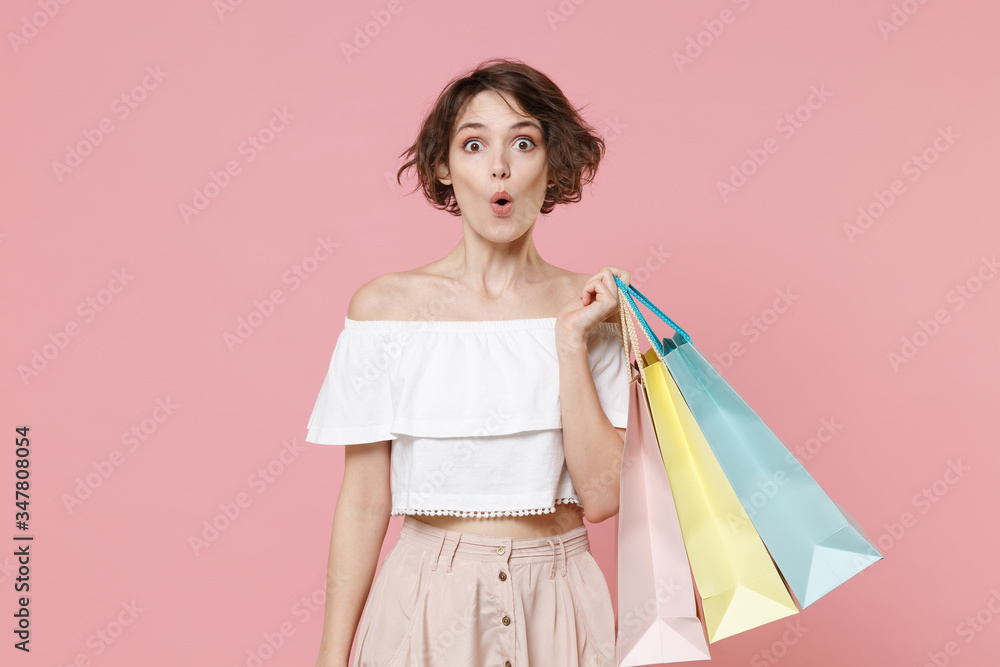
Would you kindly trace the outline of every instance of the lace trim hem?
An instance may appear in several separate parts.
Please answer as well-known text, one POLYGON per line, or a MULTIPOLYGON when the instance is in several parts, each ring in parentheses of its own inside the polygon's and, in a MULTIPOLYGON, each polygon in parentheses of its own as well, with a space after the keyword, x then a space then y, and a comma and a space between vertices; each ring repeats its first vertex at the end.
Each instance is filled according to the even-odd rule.
POLYGON ((503 516, 514 516, 535 515, 552 513, 556 511, 555 503, 573 503, 582 506, 581 502, 574 497, 555 499, 552 507, 535 509, 517 510, 473 511, 467 511, 444 509, 393 509, 390 516, 396 516, 409 514, 438 516, 446 515, 470 518, 491 518, 503 516))

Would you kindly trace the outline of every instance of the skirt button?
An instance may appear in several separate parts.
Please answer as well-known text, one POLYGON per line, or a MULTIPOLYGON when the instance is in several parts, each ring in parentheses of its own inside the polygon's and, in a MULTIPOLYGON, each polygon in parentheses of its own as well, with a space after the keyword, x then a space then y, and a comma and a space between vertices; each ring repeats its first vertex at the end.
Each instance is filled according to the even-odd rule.
POLYGON ((501 581, 505 581, 507 578, 507 576, 505 572, 501 571, 499 574, 499 578, 501 581))
POLYGON ((504 547, 500 546, 502 547, 498 547, 496 551, 497 551, 498 554, 502 555, 506 552, 505 551, 504 547))
POLYGON ((510 624, 510 620, 508 616, 505 616, 502 618, 502 622, 505 626, 510 624))

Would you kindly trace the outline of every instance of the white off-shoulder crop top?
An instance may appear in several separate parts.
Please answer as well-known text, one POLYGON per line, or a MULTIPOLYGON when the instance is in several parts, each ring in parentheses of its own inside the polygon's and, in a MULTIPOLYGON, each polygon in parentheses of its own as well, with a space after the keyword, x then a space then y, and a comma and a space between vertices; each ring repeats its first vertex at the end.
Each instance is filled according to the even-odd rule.
MULTIPOLYGON (((345 317, 344 329, 339 336, 308 425, 307 441, 318 444, 345 445, 391 440, 391 515, 417 514, 483 517, 554 513, 556 503, 582 503, 565 466, 560 405, 558 356, 555 344, 555 318, 476 321, 353 320, 345 317)), ((613 427, 626 427, 630 370, 623 349, 620 323, 600 322, 588 336, 588 359, 599 401, 613 427)))

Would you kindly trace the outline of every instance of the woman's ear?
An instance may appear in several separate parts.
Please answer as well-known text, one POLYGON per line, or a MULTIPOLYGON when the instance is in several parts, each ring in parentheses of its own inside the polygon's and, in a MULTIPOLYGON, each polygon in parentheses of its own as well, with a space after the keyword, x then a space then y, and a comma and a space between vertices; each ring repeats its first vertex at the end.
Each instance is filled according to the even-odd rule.
POLYGON ((450 173, 446 165, 438 163, 440 164, 435 165, 435 174, 439 181, 444 185, 451 185, 450 173))

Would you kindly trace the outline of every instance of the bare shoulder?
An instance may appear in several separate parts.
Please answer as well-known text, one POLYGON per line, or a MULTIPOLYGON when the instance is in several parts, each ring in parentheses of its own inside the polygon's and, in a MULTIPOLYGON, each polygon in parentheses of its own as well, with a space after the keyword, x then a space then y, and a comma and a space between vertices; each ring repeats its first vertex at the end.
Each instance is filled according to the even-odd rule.
POLYGON ((401 273, 387 273, 378 276, 360 286, 355 292, 348 305, 347 317, 353 320, 374 320, 393 319, 401 295, 408 285, 407 275, 401 273))

